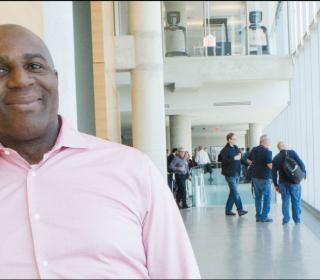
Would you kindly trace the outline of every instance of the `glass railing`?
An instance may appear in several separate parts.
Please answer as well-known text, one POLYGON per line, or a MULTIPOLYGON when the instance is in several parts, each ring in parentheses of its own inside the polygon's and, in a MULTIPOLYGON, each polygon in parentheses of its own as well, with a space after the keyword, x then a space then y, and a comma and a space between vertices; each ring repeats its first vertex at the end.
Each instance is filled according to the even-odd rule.
MULTIPOLYGON (((224 176, 221 173, 221 164, 211 164, 211 168, 196 167, 191 169, 192 178, 191 183, 189 183, 188 191, 189 201, 193 207, 220 206, 224 206, 228 198, 229 192, 229 188, 226 181, 224 176)), ((243 203, 249 205, 254 205, 254 197, 251 184, 239 183, 239 192, 243 203)), ((272 199, 274 204, 276 201, 276 194, 274 190, 273 191, 272 199)))
POLYGON ((266 55, 271 54, 269 35, 275 18, 276 10, 278 1, 162 1, 162 11, 164 46, 164 53, 165 57, 189 56, 223 56, 246 55, 266 55))

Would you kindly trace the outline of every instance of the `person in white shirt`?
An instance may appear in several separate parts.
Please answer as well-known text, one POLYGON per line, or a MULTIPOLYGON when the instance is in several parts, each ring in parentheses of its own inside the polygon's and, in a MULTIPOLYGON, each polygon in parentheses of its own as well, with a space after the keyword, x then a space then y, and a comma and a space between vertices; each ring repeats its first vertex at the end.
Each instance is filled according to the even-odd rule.
POLYGON ((199 150, 197 154, 196 153, 195 161, 197 164, 201 166, 201 165, 205 165, 212 162, 210 160, 208 154, 205 150, 204 150, 202 146, 199 146, 199 150))

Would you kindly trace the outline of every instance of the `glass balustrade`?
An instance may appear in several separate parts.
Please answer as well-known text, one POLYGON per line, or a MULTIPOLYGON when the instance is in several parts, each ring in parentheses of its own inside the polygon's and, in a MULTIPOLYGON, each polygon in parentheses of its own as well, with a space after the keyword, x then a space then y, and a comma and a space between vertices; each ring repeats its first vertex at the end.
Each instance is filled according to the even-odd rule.
POLYGON ((162 1, 162 12, 164 47, 164 53, 165 57, 172 57, 183 56, 187 57, 216 56, 257 55, 267 55, 273 53, 270 44, 270 33, 276 19, 275 15, 277 10, 278 1, 162 1))
MULTIPOLYGON (((221 173, 221 163, 212 163, 211 166, 212 172, 207 172, 206 168, 200 167, 196 167, 191 170, 192 178, 191 182, 188 186, 188 191, 189 203, 194 207, 219 206, 224 206, 228 198, 229 192, 229 188, 226 182, 225 178, 221 173)), ((242 201, 245 204, 254 204, 254 196, 252 192, 252 188, 251 184, 239 183, 239 190, 242 201)), ((277 202, 276 201, 276 194, 273 189, 273 203, 277 202)))

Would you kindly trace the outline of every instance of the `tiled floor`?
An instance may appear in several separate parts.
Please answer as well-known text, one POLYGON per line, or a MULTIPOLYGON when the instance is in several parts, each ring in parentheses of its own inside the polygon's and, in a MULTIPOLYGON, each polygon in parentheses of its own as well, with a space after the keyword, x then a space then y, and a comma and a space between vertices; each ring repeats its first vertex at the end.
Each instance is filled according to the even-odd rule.
POLYGON ((272 211, 273 223, 269 224, 256 223, 254 217, 254 206, 246 206, 249 211, 248 215, 240 218, 236 217, 225 217, 223 206, 218 206, 202 208, 192 208, 181 211, 199 264, 203 278, 235 279, 240 278, 266 279, 293 278, 297 279, 314 278, 320 278, 320 222, 304 210, 303 217, 303 222, 300 226, 296 226, 292 223, 288 226, 281 226, 281 208, 274 204, 272 211))

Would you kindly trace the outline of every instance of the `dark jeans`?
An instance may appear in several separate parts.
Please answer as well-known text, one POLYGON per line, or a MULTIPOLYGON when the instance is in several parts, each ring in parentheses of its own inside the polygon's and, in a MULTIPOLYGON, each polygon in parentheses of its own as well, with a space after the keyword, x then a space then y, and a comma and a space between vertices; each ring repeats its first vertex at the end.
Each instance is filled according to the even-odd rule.
POLYGON ((183 207, 187 206, 186 195, 187 197, 186 190, 186 182, 187 176, 185 175, 181 175, 177 174, 175 175, 177 186, 176 201, 179 207, 179 205, 180 201, 182 200, 182 207, 183 207))
POLYGON ((230 191, 230 192, 226 206, 226 213, 227 213, 231 212, 234 204, 236 205, 238 211, 244 210, 243 209, 243 207, 239 192, 238 191, 239 180, 239 176, 236 176, 228 177, 227 176, 225 177, 229 187, 230 191))

